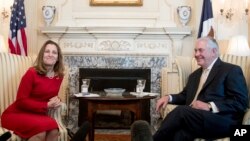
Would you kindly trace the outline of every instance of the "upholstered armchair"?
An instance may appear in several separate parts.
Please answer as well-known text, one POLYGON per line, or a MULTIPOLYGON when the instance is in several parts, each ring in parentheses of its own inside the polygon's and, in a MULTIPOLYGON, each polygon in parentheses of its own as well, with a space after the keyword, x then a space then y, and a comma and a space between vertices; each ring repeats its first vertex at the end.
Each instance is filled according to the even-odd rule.
MULTIPOLYGON (((21 79, 26 70, 33 65, 34 58, 15 55, 8 53, 0 53, 0 117, 2 113, 14 100, 15 100, 18 87, 21 79)), ((62 104, 60 108, 52 110, 49 110, 48 113, 51 117, 55 118, 59 126, 60 133, 59 140, 60 141, 67 141, 67 132, 66 128, 64 124, 65 123, 64 121, 67 115, 67 94, 68 79, 67 70, 59 92, 59 96, 62 100, 62 104)), ((22 141, 19 137, 14 134, 12 134, 10 141, 22 141)), ((1 124, 0 127, 0 136, 8 130, 1 127, 1 124)))
MULTIPOLYGON (((199 67, 197 64, 195 59, 190 57, 183 57, 179 56, 175 58, 174 63, 175 65, 171 71, 167 68, 163 68, 161 74, 161 95, 163 96, 167 94, 175 94, 181 91, 185 85, 187 81, 189 74, 195 70, 199 67)), ((247 82, 248 90, 250 87, 250 56, 245 56, 225 55, 221 55, 220 57, 223 61, 235 64, 241 66, 242 69, 247 82)), ((161 115, 164 118, 168 113, 174 109, 177 105, 168 104, 165 108, 165 109, 162 110, 161 115)), ((250 111, 249 108, 245 114, 242 124, 246 125, 250 125, 250 111)), ((219 139, 216 141, 229 141, 229 138, 224 138, 223 139, 219 139)), ((202 139, 195 139, 198 140, 204 140, 202 139)))

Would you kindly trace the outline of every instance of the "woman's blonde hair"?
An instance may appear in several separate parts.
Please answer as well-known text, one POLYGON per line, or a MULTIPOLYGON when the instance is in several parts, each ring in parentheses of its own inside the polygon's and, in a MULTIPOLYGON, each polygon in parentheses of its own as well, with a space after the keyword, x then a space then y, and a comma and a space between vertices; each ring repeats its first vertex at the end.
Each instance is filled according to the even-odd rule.
POLYGON ((61 49, 57 43, 51 40, 49 40, 45 42, 42 46, 36 59, 34 63, 34 67, 37 71, 40 74, 45 75, 47 72, 47 70, 43 61, 44 54, 46 46, 49 44, 55 45, 57 49, 58 55, 58 59, 56 63, 55 64, 53 69, 56 74, 60 77, 63 77, 64 75, 64 71, 63 58, 61 49))

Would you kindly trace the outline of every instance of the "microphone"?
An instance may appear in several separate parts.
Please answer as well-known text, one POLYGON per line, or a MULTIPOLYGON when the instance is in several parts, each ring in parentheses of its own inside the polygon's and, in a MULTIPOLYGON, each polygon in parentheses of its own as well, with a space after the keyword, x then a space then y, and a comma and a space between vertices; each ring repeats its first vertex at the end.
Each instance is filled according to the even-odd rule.
POLYGON ((86 137, 87 133, 88 134, 90 127, 90 123, 87 121, 85 121, 78 130, 73 136, 71 140, 72 141, 83 141, 86 137))
POLYGON ((8 132, 6 132, 0 136, 0 141, 7 141, 11 136, 11 134, 8 130, 8 132))
POLYGON ((134 122, 131 126, 131 141, 153 141, 153 139, 150 126, 151 125, 147 124, 149 123, 143 120, 138 120, 134 122))

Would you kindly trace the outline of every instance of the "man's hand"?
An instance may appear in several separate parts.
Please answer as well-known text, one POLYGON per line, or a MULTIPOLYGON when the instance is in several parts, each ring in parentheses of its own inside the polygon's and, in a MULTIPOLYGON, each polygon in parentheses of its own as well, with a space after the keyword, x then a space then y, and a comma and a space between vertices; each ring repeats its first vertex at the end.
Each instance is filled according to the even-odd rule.
POLYGON ((168 104, 169 98, 169 96, 165 96, 163 97, 158 100, 157 99, 156 110, 158 113, 159 111, 162 107, 164 107, 168 104))
POLYGON ((198 109, 209 111, 210 111, 209 104, 210 103, 203 102, 199 100, 194 101, 190 106, 193 108, 198 109))
POLYGON ((56 108, 60 106, 61 102, 60 98, 57 96, 53 97, 52 97, 47 104, 48 106, 48 108, 56 108))

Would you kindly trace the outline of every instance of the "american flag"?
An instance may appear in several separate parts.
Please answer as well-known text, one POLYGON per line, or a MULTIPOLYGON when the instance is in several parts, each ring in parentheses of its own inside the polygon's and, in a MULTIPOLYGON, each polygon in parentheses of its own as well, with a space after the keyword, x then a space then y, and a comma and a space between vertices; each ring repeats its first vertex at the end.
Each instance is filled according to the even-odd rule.
POLYGON ((11 53, 20 55, 27 56, 27 41, 25 29, 26 29, 26 21, 24 4, 24 0, 15 0, 12 8, 10 24, 9 39, 8 37, 9 46, 11 53))
POLYGON ((213 13, 211 0, 203 0, 203 5, 202 10, 200 23, 198 35, 198 38, 206 36, 209 36, 214 37, 213 22, 214 22, 213 19, 213 13))

